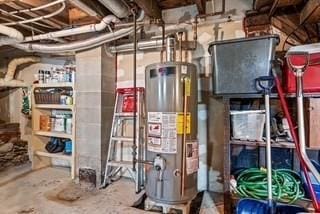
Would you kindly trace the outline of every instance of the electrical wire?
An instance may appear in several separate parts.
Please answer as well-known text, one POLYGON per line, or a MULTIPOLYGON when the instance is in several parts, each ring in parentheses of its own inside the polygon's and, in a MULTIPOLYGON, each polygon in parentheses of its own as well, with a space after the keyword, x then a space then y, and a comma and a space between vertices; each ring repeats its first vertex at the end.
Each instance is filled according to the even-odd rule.
MULTIPOLYGON (((278 169, 272 171, 272 194, 275 199, 281 202, 286 203, 292 204, 297 200, 304 197, 304 192, 301 186, 301 182, 297 173, 291 170, 287 169, 278 169)), ((267 188, 267 173, 266 169, 252 168, 245 170, 238 176, 237 181, 237 187, 236 192, 242 197, 246 197, 258 199, 267 199, 268 195, 267 188)))

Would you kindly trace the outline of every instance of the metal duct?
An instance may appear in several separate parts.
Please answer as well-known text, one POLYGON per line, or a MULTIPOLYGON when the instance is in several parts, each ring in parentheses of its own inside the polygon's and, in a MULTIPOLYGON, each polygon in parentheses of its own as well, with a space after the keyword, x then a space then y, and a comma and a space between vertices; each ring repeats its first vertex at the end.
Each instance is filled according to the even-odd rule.
MULTIPOLYGON (((137 46, 137 50, 140 51, 148 50, 153 49, 157 49, 157 48, 161 49, 163 45, 162 44, 162 39, 153 39, 155 40, 139 41, 138 40, 137 46)), ((134 50, 133 45, 133 43, 127 43, 129 44, 125 44, 117 46, 113 46, 109 47, 109 51, 112 53, 128 53, 133 51, 134 50)))
POLYGON ((97 0, 102 4, 115 15, 119 18, 124 18, 130 15, 130 8, 125 4, 124 4, 122 0, 97 0))
POLYGON ((174 35, 169 35, 168 37, 167 35, 166 42, 166 61, 169 62, 174 62, 175 60, 175 47, 176 39, 174 35))
POLYGON ((128 35, 132 33, 134 29, 132 26, 131 28, 127 28, 112 32, 113 33, 100 34, 102 35, 98 36, 84 40, 69 43, 65 44, 45 44, 35 43, 17 44, 11 45, 19 49, 29 52, 53 53, 61 53, 78 51, 92 48, 108 42, 113 41, 128 35))

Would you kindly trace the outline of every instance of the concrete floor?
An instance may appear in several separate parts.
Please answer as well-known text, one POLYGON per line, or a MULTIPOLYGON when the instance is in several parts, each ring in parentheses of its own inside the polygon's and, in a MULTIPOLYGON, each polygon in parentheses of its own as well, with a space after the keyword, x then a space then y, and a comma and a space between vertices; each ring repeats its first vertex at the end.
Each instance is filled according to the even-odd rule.
MULTIPOLYGON (((75 213, 80 214, 85 213, 96 214, 100 213, 109 214, 133 214, 153 213, 130 207, 142 196, 134 194, 134 185, 130 180, 122 179, 114 183, 104 190, 91 189, 74 184, 70 181, 68 169, 58 168, 47 168, 36 171, 31 171, 29 164, 19 167, 13 168, 8 171, 0 173, 0 214, 26 214, 30 213, 35 214, 71 214, 75 213)), ((201 214, 212 213, 218 213, 216 209, 211 205, 210 200, 201 204, 205 205, 200 212, 201 214)))

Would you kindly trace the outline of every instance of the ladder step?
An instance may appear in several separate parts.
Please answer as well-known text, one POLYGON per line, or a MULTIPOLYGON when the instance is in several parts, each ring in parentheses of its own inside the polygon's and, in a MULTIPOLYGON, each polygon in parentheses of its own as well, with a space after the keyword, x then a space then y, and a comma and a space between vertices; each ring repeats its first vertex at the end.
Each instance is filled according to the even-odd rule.
MULTIPOLYGON (((119 112, 114 114, 116 115, 114 116, 121 117, 129 117, 133 118, 134 117, 134 113, 132 112, 119 112)), ((137 112, 136 115, 137 117, 137 112)))
POLYGON ((134 142, 133 137, 125 137, 120 136, 116 137, 112 137, 112 140, 116 141, 120 141, 133 142, 133 140, 134 142))
POLYGON ((108 161, 107 165, 110 166, 114 166, 131 168, 133 167, 133 163, 130 161, 108 161))

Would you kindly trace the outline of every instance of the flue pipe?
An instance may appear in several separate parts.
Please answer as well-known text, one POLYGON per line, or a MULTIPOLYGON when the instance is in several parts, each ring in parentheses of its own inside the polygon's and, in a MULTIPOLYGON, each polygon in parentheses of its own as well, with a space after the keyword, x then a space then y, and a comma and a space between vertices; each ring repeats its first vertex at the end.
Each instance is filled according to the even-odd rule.
POLYGON ((175 60, 175 47, 176 39, 174 35, 169 35, 168 37, 167 35, 166 42, 166 61, 169 62, 174 62, 175 60))
POLYGON ((124 4, 122 0, 100 0, 98 1, 102 4, 116 16, 119 18, 124 18, 129 16, 130 14, 130 8, 125 4, 124 4))

